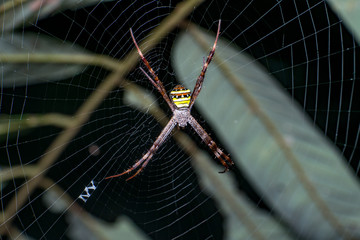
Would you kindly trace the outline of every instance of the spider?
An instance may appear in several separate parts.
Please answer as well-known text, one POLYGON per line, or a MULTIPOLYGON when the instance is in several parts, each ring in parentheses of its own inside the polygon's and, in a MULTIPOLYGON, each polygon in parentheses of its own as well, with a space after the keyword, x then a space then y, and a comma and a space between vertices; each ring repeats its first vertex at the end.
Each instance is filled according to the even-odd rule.
POLYGON ((136 169, 139 168, 132 176, 126 179, 127 181, 133 178, 143 170, 152 158, 155 153, 166 140, 171 133, 174 127, 178 126, 182 128, 189 124, 207 145, 213 152, 225 168, 221 173, 227 172, 230 166, 234 165, 233 161, 226 155, 223 152, 211 138, 208 134, 191 114, 191 110, 197 97, 201 90, 207 68, 211 61, 214 55, 220 31, 221 20, 219 20, 216 38, 213 46, 206 60, 203 64, 202 70, 198 78, 192 94, 190 90, 180 85, 175 86, 168 96, 162 83, 151 67, 149 63, 143 55, 130 28, 130 33, 135 46, 143 62, 146 66, 152 76, 151 78, 141 66, 140 69, 149 80, 160 93, 169 106, 172 111, 173 115, 169 121, 146 154, 139 160, 129 169, 119 174, 107 177, 105 179, 115 178, 131 172, 136 169))

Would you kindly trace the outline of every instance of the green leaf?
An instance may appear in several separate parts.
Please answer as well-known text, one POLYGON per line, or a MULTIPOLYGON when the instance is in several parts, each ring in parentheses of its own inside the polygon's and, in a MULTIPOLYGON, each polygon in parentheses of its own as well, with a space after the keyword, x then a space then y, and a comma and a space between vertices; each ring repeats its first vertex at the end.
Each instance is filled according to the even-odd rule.
POLYGON ((329 5, 330 5, 337 14, 339 14, 342 19, 344 24, 350 29, 352 34, 356 37, 358 42, 360 41, 360 24, 359 26, 360 18, 360 2, 357 0, 328 0, 329 5))
POLYGON ((67 54, 77 54, 86 53, 85 50, 71 43, 64 42, 41 35, 30 34, 26 33, 26 34, 10 34, 0 38, 0 47, 1 51, 0 55, 2 70, 2 76, 1 81, 2 87, 8 87, 30 85, 47 82, 48 81, 57 81, 74 76, 84 71, 86 67, 81 65, 69 64, 39 63, 26 62, 27 56, 29 54, 67 54), (1 58, 1 54, 22 54, 25 63, 6 63, 6 58, 1 58))
MULTIPOLYGON (((275 212, 281 216, 295 232, 306 237, 326 239, 342 238, 344 233, 355 238, 360 236, 360 188, 354 174, 349 168, 345 160, 338 150, 311 121, 301 108, 263 67, 252 58, 223 39, 219 39, 214 60, 209 66, 201 92, 196 101, 195 106, 211 125, 231 156, 237 166, 243 170, 258 192, 262 196, 275 212)), ((213 36, 189 27, 189 31, 181 34, 177 40, 173 49, 173 64, 178 80, 186 86, 192 89, 200 72, 204 57, 208 54, 215 39, 213 36), (202 40, 207 44, 205 51, 200 45, 202 40)))
MULTIPOLYGON (((36 24, 39 20, 47 17, 53 14, 70 9, 76 9, 98 4, 99 4, 99 0, 82 0, 78 1, 70 0, 58 0, 46 1, 30 0, 26 1, 22 0, 9 0, 4 2, 4 0, 0 6, 0 29, 3 31, 12 31, 16 28, 22 28, 27 25, 36 24)), ((114 1, 112 0, 103 0, 102 2, 114 1)))

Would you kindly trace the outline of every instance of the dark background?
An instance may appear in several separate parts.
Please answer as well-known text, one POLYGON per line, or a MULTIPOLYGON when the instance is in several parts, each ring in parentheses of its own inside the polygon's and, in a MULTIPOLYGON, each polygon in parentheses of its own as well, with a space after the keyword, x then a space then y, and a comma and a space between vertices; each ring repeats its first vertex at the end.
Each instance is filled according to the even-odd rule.
MULTIPOLYGON (((359 123, 359 73, 358 68, 359 48, 353 37, 324 1, 270 1, 263 1, 241 1, 227 1, 225 8, 223 1, 213 1, 203 4, 194 10, 189 19, 207 29, 216 30, 216 20, 222 18, 222 35, 263 64, 302 107, 324 133, 341 151, 349 164, 359 177, 359 149, 357 142, 359 123)), ((153 239, 166 239, 177 236, 185 231, 184 239, 222 238, 225 232, 221 227, 224 221, 214 201, 202 191, 197 184, 195 175, 189 172, 190 166, 189 157, 184 154, 171 138, 157 154, 155 161, 162 162, 160 166, 171 165, 174 157, 185 172, 175 178, 172 185, 146 175, 141 176, 152 184, 151 188, 143 184, 145 180, 134 179, 133 184, 126 186, 124 182, 114 181, 103 186, 104 190, 95 192, 84 207, 93 214, 112 223, 119 215, 127 214, 153 239), (207 219, 204 223, 191 230, 192 225, 202 219, 207 219), (192 190, 184 188, 188 184, 192 184, 192 190), (177 211, 175 215, 168 214, 177 211)), ((155 139, 162 127, 152 118, 128 106, 122 104, 123 93, 121 88, 113 91, 94 114, 59 159, 58 163, 50 169, 48 176, 65 189, 76 199, 82 191, 84 186, 71 186, 73 182, 81 178, 84 183, 89 182, 104 163, 120 161, 130 162, 140 149, 148 149, 152 142, 143 140, 155 139), (87 145, 95 141, 102 146, 103 157, 89 156, 87 145), (134 129, 139 135, 134 137, 128 129, 134 129), (74 171, 66 178, 62 178, 68 171, 74 171), (120 120, 116 117, 127 115, 120 120), (72 160, 62 163, 62 159, 72 160)), ((123 1, 102 3, 98 6, 66 11, 41 20, 37 24, 17 31, 29 31, 76 43, 91 51, 120 59, 132 49, 132 43, 129 39, 128 28, 141 29, 137 38, 141 39, 174 9, 176 2, 171 2, 170 6, 159 1, 123 1)), ((109 72, 101 68, 89 67, 83 74, 63 81, 31 86, 2 89, 1 114, 21 113, 26 98, 24 113, 41 113, 56 112, 73 114, 109 72)), ((37 161, 60 131, 53 127, 45 127, 31 132, 21 132, 20 136, 11 137, 0 151, 2 164, 7 165, 10 158, 13 164, 37 161)), ((49 239, 68 238, 64 231, 67 227, 64 216, 45 211, 45 207, 37 197, 40 191, 30 197, 35 200, 17 215, 16 225, 36 239, 45 238, 49 239), (41 219, 38 213, 46 213, 41 219)), ((155 60, 159 67, 155 70, 165 83, 167 91, 177 82, 171 66, 170 51, 179 29, 175 29, 159 46, 164 48, 161 60, 155 60)), ((272 213, 263 200, 241 174, 241 169, 237 168, 233 171, 239 182, 239 186, 256 205, 272 213)), ((15 186, 20 186, 22 179, 14 182, 3 189, 3 196, 13 191, 15 186)), ((195 115, 210 133, 211 128, 195 109, 195 115)), ((127 166, 118 164, 114 169, 114 174, 127 166)), ((149 89, 153 88, 149 83, 135 82, 149 89)), ((163 176, 175 174, 173 170, 168 169, 163 176)), ((6 206, 11 194, 0 202, 6 206)), ((170 114, 165 103, 160 103, 161 107, 170 114)), ((146 167, 155 171, 159 164, 146 167)), ((136 81, 135 76, 131 73, 127 78, 136 81)), ((213 132, 212 137, 223 146, 213 132)), ((198 138, 193 138, 205 149, 198 138)), ((105 171, 99 175, 105 176, 105 171)))

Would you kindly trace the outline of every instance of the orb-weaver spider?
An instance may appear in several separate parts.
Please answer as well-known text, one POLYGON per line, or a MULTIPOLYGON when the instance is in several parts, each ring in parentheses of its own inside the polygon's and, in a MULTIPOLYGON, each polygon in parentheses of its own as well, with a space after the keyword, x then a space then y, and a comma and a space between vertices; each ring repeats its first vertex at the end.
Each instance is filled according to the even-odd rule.
POLYGON ((170 134, 175 126, 184 127, 189 124, 213 152, 225 168, 221 173, 228 171, 230 166, 234 164, 232 160, 219 149, 215 142, 211 138, 208 133, 204 130, 194 117, 190 113, 194 103, 201 90, 207 68, 211 61, 214 55, 220 31, 220 27, 221 21, 219 20, 216 38, 213 46, 206 60, 203 64, 202 70, 198 78, 192 94, 190 90, 180 85, 175 86, 173 90, 170 93, 170 99, 163 85, 140 50, 131 29, 130 32, 132 39, 143 62, 146 66, 152 76, 152 79, 140 66, 140 69, 154 86, 160 92, 164 99, 168 104, 173 113, 172 117, 155 141, 149 151, 129 169, 119 174, 107 177, 105 179, 115 178, 131 172, 141 166, 136 173, 126 180, 130 180, 142 171, 146 166, 160 146, 163 144, 170 134))

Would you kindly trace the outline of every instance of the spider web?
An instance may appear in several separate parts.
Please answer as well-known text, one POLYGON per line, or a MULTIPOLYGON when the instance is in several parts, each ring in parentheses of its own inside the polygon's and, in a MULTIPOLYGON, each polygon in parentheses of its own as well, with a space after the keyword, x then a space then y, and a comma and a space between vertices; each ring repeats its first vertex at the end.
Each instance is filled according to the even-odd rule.
MULTIPOLYGON (((231 65, 233 59, 246 54, 274 79, 288 98, 284 100, 297 105, 304 118, 309 118, 312 127, 339 155, 341 166, 356 185, 354 193, 358 197, 360 168, 358 140, 360 133, 359 117, 358 80, 359 45, 351 31, 326 1, 232 1, 184 2, 166 1, 33 1, 4 1, 0 4, 2 23, 0 60, 1 66, 0 128, 1 132, 0 162, 2 220, 0 224, 1 239, 228 239, 330 239, 315 234, 322 229, 309 229, 303 223, 307 218, 299 213, 296 227, 273 201, 278 196, 270 197, 262 190, 271 188, 271 182, 258 183, 245 164, 252 159, 245 154, 239 156, 231 142, 266 155, 265 145, 260 142, 250 145, 250 137, 237 142, 233 139, 238 133, 223 120, 229 116, 235 124, 252 115, 250 110, 237 114, 232 110, 238 106, 235 99, 228 99, 228 90, 221 84, 227 77, 217 79, 216 93, 223 93, 218 98, 207 81, 220 67, 228 64, 235 73, 247 68, 247 64, 231 65), (193 131, 188 128, 175 132, 159 149, 141 174, 127 182, 123 177, 107 180, 103 178, 125 171, 148 150, 170 117, 171 112, 166 103, 139 69, 140 63, 129 33, 131 27, 141 49, 168 91, 182 80, 192 90, 208 49, 193 60, 185 50, 197 44, 196 40, 177 51, 186 53, 179 62, 175 56, 178 38, 183 31, 190 32, 193 26, 201 27, 206 34, 215 34, 219 18, 222 22, 220 38, 225 42, 216 49, 216 56, 225 51, 224 46, 236 46, 237 50, 226 56, 222 64, 212 62, 192 114, 218 144, 236 163, 231 172, 219 176, 216 172, 221 165, 193 131), (199 101, 208 97, 227 104, 220 108, 206 100, 203 105, 199 101), (209 114, 228 108, 226 115, 211 120, 209 114), (230 194, 237 202, 228 206, 230 194), (194 66, 179 71, 187 62, 194 66)), ((325 220, 337 235, 333 238, 360 238, 358 222, 344 221, 339 229, 336 225, 337 214, 348 215, 335 209, 325 220)), ((269 164, 256 176, 269 175, 280 178, 284 171, 283 167, 269 164)), ((320 177, 310 181, 317 182, 332 178, 320 171, 313 174, 320 177)), ((321 201, 341 201, 329 193, 321 201)), ((303 198, 291 194, 288 206, 303 198)), ((315 201, 314 210, 323 213, 320 203, 315 201)), ((359 212, 359 206, 354 204, 353 213, 359 212)), ((298 182, 306 187, 306 183, 299 177, 298 182)), ((247 122, 261 121, 261 115, 255 119, 247 122)), ((310 175, 311 168, 305 168, 305 172, 310 175)), ((349 206, 352 202, 344 201, 343 205, 349 206)))

